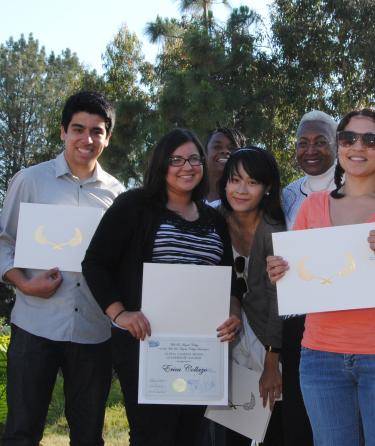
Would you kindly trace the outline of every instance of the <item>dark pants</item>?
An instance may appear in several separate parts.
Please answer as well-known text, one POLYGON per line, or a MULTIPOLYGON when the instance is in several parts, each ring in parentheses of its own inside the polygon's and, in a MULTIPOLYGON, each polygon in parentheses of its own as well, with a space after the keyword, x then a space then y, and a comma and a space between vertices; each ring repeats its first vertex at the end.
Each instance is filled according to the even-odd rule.
POLYGON ((11 340, 8 351, 7 384, 8 414, 2 441, 2 446, 37 446, 42 438, 47 413, 58 371, 61 369, 64 378, 65 412, 70 430, 70 446, 96 446, 103 445, 102 434, 106 402, 111 382, 111 370, 110 341, 99 344, 82 344, 67 342, 53 341, 33 335, 12 324, 11 340))
POLYGON ((283 365, 282 377, 283 381, 282 385, 283 391, 283 425, 285 444, 289 446, 313 446, 313 437, 311 428, 304 404, 300 387, 299 372, 301 342, 304 330, 305 316, 297 316, 283 320, 283 327, 282 365, 283 365))
POLYGON ((206 406, 161 405, 145 404, 138 404, 138 376, 139 342, 127 332, 113 327, 112 334, 112 347, 114 367, 119 379, 124 396, 125 407, 130 429, 130 446, 195 446, 199 444, 199 440, 202 434, 202 422, 206 406))

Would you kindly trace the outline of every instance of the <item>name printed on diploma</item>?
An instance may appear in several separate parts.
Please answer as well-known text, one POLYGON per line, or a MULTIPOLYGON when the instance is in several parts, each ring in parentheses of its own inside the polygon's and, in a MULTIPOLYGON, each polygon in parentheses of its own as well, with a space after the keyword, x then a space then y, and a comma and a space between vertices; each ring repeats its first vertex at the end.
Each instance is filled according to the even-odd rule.
POLYGON ((223 395, 222 374, 224 357, 222 343, 216 338, 185 338, 181 339, 161 337, 153 337, 145 341, 144 386, 145 396, 149 399, 167 398, 169 400, 191 399, 196 400, 218 399, 223 395))

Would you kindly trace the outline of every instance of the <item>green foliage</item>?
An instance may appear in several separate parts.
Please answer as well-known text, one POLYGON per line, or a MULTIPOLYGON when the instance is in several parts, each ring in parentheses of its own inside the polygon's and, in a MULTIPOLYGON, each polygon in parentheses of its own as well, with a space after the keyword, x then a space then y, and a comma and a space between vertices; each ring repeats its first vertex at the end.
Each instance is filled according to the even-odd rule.
MULTIPOLYGON (((7 414, 6 387, 6 379, 7 357, 7 351, 9 344, 10 338, 9 334, 2 334, 0 337, 0 429, 1 431, 5 422, 7 414)), ((4 321, 0 321, 1 331, 5 330, 3 325, 4 321)))
POLYGON ((330 0, 274 0, 271 7, 271 30, 266 29, 258 15, 246 6, 233 9, 225 24, 215 21, 215 4, 222 3, 228 5, 227 1, 196 0, 178 1, 181 18, 157 18, 145 26, 150 42, 159 43, 161 50, 154 66, 144 60, 141 41, 123 25, 108 44, 103 59, 104 75, 100 76, 83 68, 74 54, 67 50, 59 56, 47 55, 32 36, 15 41, 11 39, 0 47, 0 200, 12 175, 20 168, 51 157, 61 148, 59 137, 59 116, 62 104, 67 95, 83 86, 103 91, 117 104, 118 118, 111 145, 104 153, 102 161, 105 167, 120 178, 129 186, 139 184, 149 151, 161 135, 174 126, 192 127, 203 140, 216 123, 237 127, 248 136, 249 142, 261 145, 272 151, 280 164, 284 185, 300 174, 294 159, 295 130, 303 113, 312 109, 323 110, 337 118, 350 109, 360 106, 374 104, 375 76, 373 65, 375 50, 371 43, 375 37, 375 9, 371 0, 334 1, 330 0))
POLYGON ((78 58, 67 49, 57 56, 52 53, 47 57, 44 47, 39 48, 39 42, 30 34, 27 40, 22 34, 18 41, 11 38, 4 44, 0 45, 0 199, 1 203, 11 177, 22 168, 49 159, 61 150, 60 133, 59 134, 61 108, 67 96, 92 81, 95 73, 88 74, 80 64, 78 58))

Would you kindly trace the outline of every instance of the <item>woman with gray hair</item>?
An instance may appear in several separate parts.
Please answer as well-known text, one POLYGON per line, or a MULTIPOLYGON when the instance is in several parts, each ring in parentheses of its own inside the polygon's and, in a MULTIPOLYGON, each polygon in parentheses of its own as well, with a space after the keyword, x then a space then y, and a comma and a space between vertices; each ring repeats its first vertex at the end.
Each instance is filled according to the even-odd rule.
MULTIPOLYGON (((334 177, 336 150, 336 132, 337 124, 332 117, 322 111, 314 110, 304 114, 297 129, 296 156, 299 165, 306 175, 289 184, 283 191, 283 204, 286 220, 287 228, 291 229, 302 202, 313 192, 322 191, 330 191, 335 188, 334 177)), ((304 330, 305 316, 301 314, 285 319, 283 323, 283 338, 282 355, 283 371, 282 375, 283 397, 283 419, 284 441, 289 446, 313 446, 313 441, 311 428, 302 397, 299 380, 299 370, 301 341, 304 330)))

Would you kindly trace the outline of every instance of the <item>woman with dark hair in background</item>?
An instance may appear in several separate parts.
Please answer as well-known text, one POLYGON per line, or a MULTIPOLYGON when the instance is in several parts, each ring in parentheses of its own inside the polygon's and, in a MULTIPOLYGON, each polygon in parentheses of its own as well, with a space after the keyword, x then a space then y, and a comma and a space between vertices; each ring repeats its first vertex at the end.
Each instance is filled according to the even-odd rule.
MULTIPOLYGON (((162 137, 152 152, 143 187, 120 195, 102 219, 87 251, 83 264, 83 271, 93 295, 113 323, 112 333, 113 361, 123 391, 126 411, 130 428, 130 446, 193 446, 199 443, 201 424, 205 410, 205 406, 161 405, 138 404, 138 373, 139 341, 151 334, 152 327, 144 314, 140 311, 143 262, 166 263, 179 263, 205 265, 232 265, 233 261, 229 237, 225 222, 218 212, 201 202, 206 192, 207 175, 203 149, 199 140, 190 130, 175 129, 162 137)), ((238 299, 232 295, 230 316, 218 329, 218 335, 223 342, 233 340, 240 326, 240 304, 238 299)))
MULTIPOLYGON (((361 444, 363 434, 366 446, 375 445, 375 308, 323 312, 307 314, 302 344, 300 371, 300 380, 303 397, 312 428, 315 446, 348 446, 361 444)), ((375 111, 370 109, 349 112, 340 122, 337 128, 338 159, 335 172, 335 190, 331 192, 320 192, 312 194, 303 203, 295 221, 294 229, 305 229, 375 222, 375 111)), ((287 273, 288 264, 281 256, 270 256, 267 268, 271 279, 274 283, 287 273)), ((375 251, 375 230, 371 230, 368 239, 371 250, 375 251)), ((354 300, 357 290, 352 289, 354 300)))
POLYGON ((217 128, 211 131, 208 136, 205 148, 209 182, 209 189, 206 197, 207 203, 214 207, 220 206, 218 183, 221 177, 226 163, 231 153, 236 149, 246 145, 246 137, 238 130, 234 128, 222 127, 217 124, 217 128))
MULTIPOLYGON (((274 410, 264 443, 266 445, 282 446, 283 441, 279 403, 274 403, 281 395, 282 386, 279 360, 282 338, 282 321, 278 314, 277 299, 275 287, 270 283, 266 270, 266 257, 273 253, 271 233, 285 230, 285 222, 280 200, 280 177, 276 162, 272 154, 265 149, 251 146, 233 152, 225 166, 219 187, 223 210, 229 229, 235 261, 235 269, 242 284, 243 299, 242 304, 246 319, 242 323, 247 325, 246 336, 251 337, 252 350, 260 352, 258 360, 262 373, 259 383, 259 389, 264 405, 268 404, 274 410)), ((227 432, 227 446, 249 445, 249 439, 227 432)))

